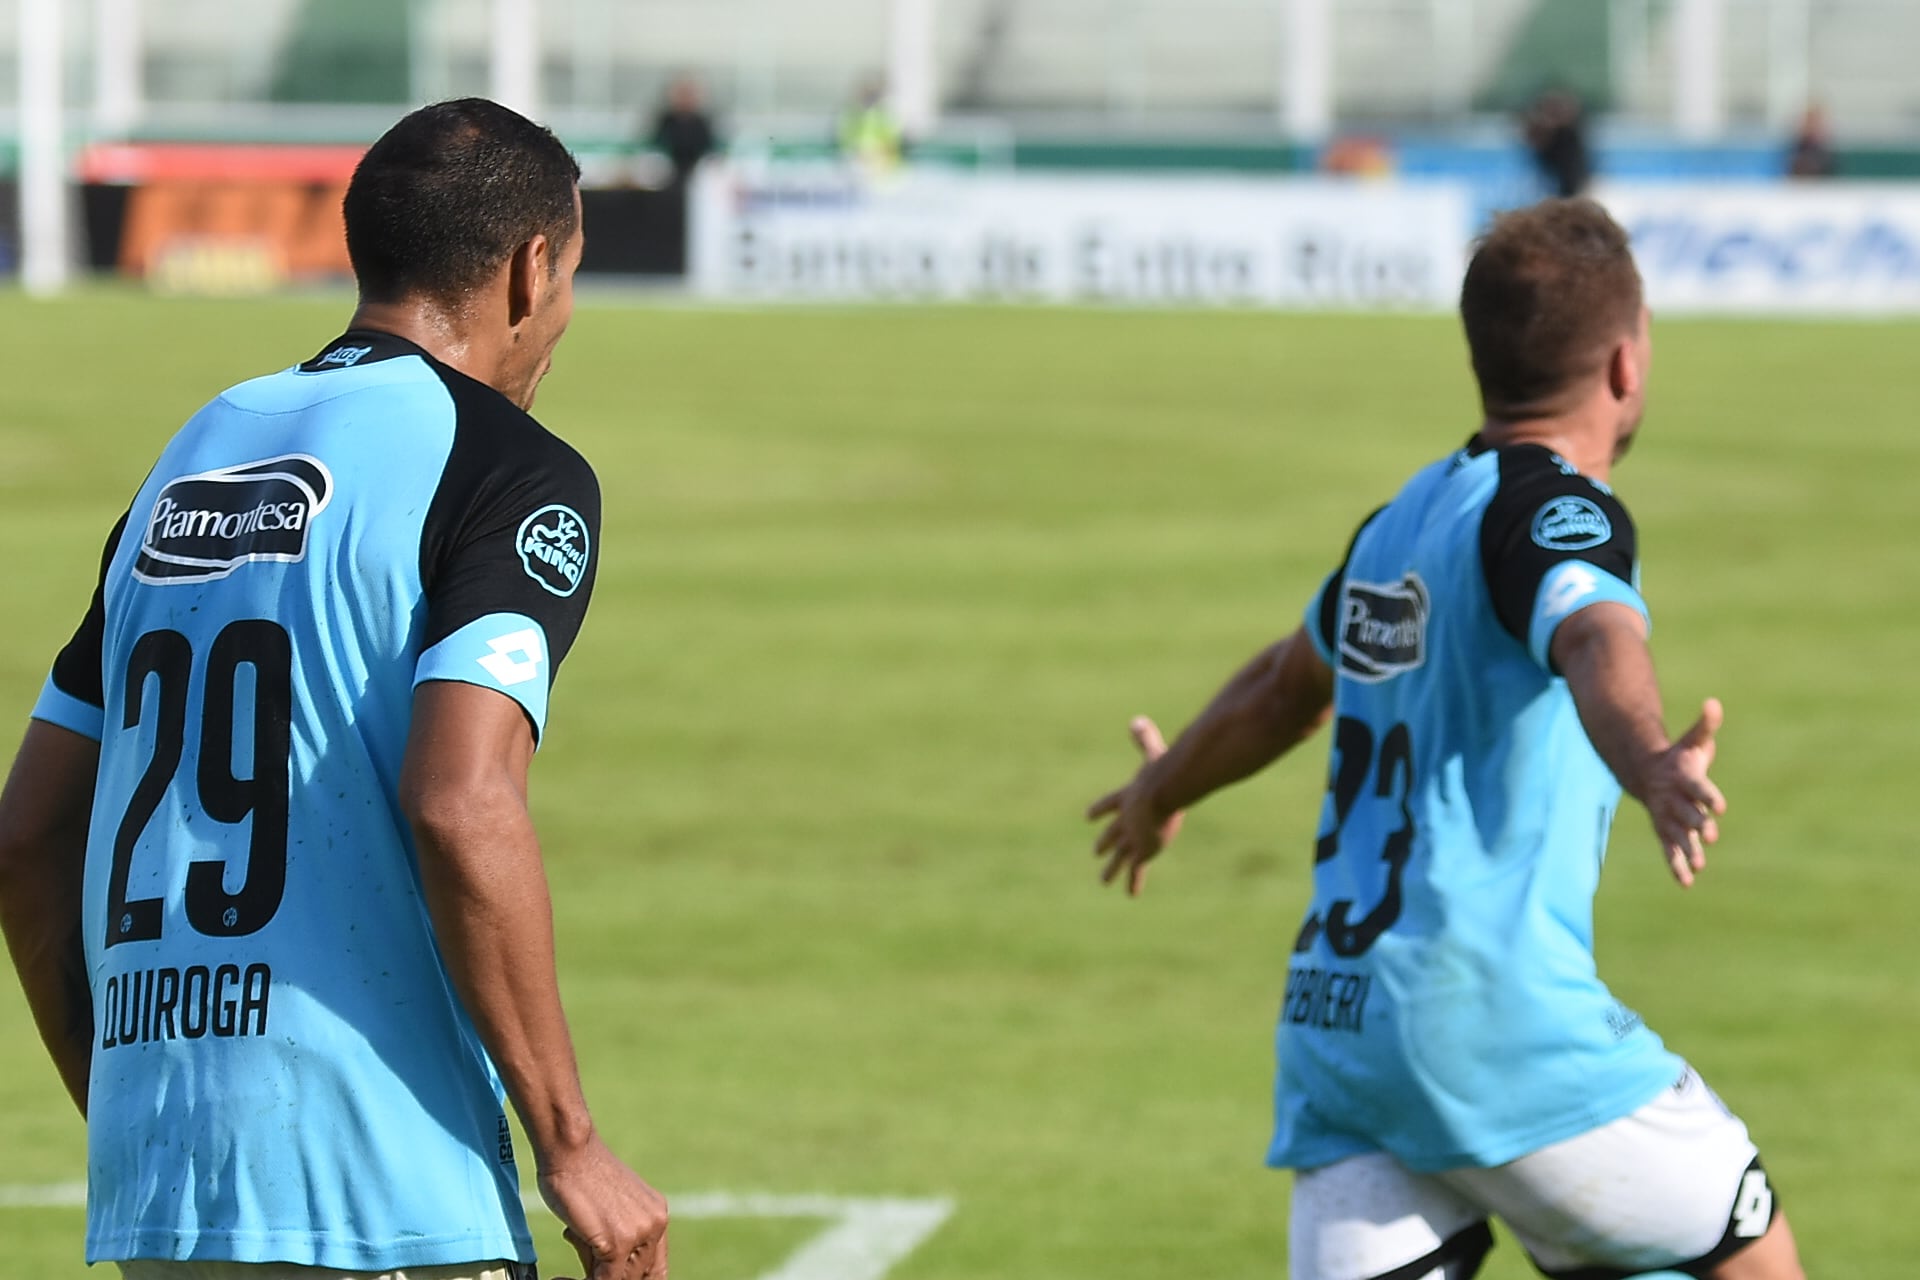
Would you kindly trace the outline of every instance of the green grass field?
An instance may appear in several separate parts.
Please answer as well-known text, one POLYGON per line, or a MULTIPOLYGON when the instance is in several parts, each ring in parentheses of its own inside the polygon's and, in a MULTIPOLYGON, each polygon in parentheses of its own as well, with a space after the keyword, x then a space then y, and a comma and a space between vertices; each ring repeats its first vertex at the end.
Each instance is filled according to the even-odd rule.
MULTIPOLYGON (((1449 319, 952 310, 723 312, 588 303, 540 397, 539 414, 596 462, 607 502, 594 612, 560 682, 534 785, 556 895, 564 985, 592 1101, 612 1143, 670 1196, 723 1191, 952 1199, 953 1216, 890 1274, 901 1280, 1183 1280, 1284 1275, 1287 1179, 1265 1170, 1271 1025, 1304 895, 1325 762, 1319 744, 1200 811, 1139 902, 1097 889, 1080 808, 1132 768, 1125 720, 1143 710, 1177 728, 1246 655, 1287 629, 1363 513, 1476 425, 1463 348, 1449 319)), ((1920 580, 1912 485, 1920 470, 1920 325, 1659 324, 1652 415, 1615 484, 1637 517, 1671 720, 1682 724, 1709 693, 1728 706, 1718 773, 1733 806, 1703 886, 1676 891, 1637 809, 1623 810, 1599 911, 1602 973, 1746 1115, 1818 1277, 1909 1280, 1920 1256, 1920 1218, 1909 1209, 1920 1115, 1914 816, 1920 580)), ((312 353, 344 321, 346 301, 160 302, 112 293, 47 305, 0 297, 0 534, 11 620, 0 658, 0 723, 22 724, 50 658, 84 608, 102 539, 167 434, 214 389, 312 353)), ((84 1143, 9 981, 0 985, 0 1183, 38 1186, 84 1175, 84 1143)), ((681 1280, 749 1280, 773 1272, 819 1222, 699 1216, 674 1229, 681 1280)), ((82 1275, 78 1209, 0 1209, 0 1275, 59 1280, 82 1275)), ((1509 1241, 1483 1274, 1497 1280, 1532 1274, 1509 1241)), ((542 1218, 544 1269, 566 1275, 572 1264, 542 1218)))

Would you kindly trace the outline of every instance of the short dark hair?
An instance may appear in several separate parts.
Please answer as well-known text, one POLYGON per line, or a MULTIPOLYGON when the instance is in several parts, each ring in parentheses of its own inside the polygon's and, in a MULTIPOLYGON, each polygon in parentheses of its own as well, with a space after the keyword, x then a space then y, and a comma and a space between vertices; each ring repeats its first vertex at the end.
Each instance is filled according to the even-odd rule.
POLYGON ((1636 331, 1642 304, 1642 284, 1625 231, 1592 199, 1552 199, 1500 216, 1478 246, 1467 270, 1459 307, 1486 415, 1509 419, 1540 411, 1576 382, 1601 368, 1615 343, 1636 331))
POLYGON ((551 131, 490 100, 471 98, 428 105, 405 116, 372 145, 357 165, 343 204, 348 250, 363 300, 388 301, 415 294, 449 301, 484 281, 520 245, 543 233, 559 250, 578 230, 574 191, 581 171, 575 158, 551 131))

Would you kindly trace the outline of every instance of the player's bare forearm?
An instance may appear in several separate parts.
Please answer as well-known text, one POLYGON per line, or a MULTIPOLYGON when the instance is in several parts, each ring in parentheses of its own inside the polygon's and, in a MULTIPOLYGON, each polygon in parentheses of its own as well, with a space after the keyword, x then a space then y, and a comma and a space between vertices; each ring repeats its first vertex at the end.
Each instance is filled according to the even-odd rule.
POLYGON ((1257 773, 1310 735, 1327 717, 1332 701, 1333 675, 1303 629, 1257 655, 1228 682, 1170 749, 1162 743, 1158 728, 1146 716, 1135 719, 1131 732, 1146 761, 1126 785, 1096 800, 1086 812, 1090 820, 1110 819, 1094 843, 1094 855, 1105 860, 1101 880, 1107 884, 1124 877, 1129 894, 1139 894, 1147 865, 1179 831, 1182 810, 1218 790, 1257 773))
POLYGON ((559 997, 549 895, 530 819, 504 805, 481 804, 471 807, 465 831, 423 822, 415 823, 427 900, 443 958, 465 1005, 498 1068, 539 1157, 586 1142, 592 1130, 559 997))
POLYGON ((1218 790, 1254 775, 1303 741, 1325 722, 1331 707, 1333 676, 1302 630, 1260 652, 1227 682, 1202 712, 1158 760, 1148 766, 1154 804, 1168 814, 1186 808, 1218 790))
POLYGON ((1655 762, 1670 744, 1644 621, 1630 606, 1603 602, 1574 613, 1556 631, 1551 648, 1553 660, 1565 678, 1591 743, 1626 791, 1644 802, 1647 779, 1655 762))
POLYGON ((97 742, 37 720, 31 724, 0 799, 0 925, 37 1028, 68 1092, 83 1116, 86 1112, 94 1022, 81 925, 83 871, 98 752, 97 742))
POLYGON ((550 897, 538 839, 525 801, 525 776, 532 743, 523 722, 492 720, 504 699, 491 691, 444 683, 421 685, 402 780, 402 802, 415 836, 426 900, 443 960, 528 1132, 538 1164, 582 1147, 594 1136, 558 991, 550 897))
POLYGON ((401 803, 414 832, 425 896, 445 965, 502 1079, 534 1149, 540 1190, 581 1257, 583 1271, 591 1277, 666 1276, 668 1209, 665 1200, 619 1160, 597 1134, 587 1108, 558 991, 550 897, 539 844, 526 802, 526 782, 534 741, 520 706, 496 691, 453 682, 429 681, 418 686, 401 781, 401 803))
POLYGON ((1626 790, 1645 806, 1677 883, 1689 887, 1705 864, 1705 847, 1718 840, 1718 817, 1726 811, 1726 800, 1709 776, 1723 713, 1717 700, 1707 699, 1700 717, 1677 741, 1668 736, 1642 617, 1624 604, 1602 603, 1580 610, 1560 625, 1552 645, 1552 656, 1567 680, 1589 740, 1626 790))

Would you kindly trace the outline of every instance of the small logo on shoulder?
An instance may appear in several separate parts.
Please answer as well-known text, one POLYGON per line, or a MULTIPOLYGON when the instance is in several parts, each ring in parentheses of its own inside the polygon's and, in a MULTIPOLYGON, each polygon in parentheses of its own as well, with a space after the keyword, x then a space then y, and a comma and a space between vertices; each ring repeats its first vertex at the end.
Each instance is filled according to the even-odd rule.
POLYGON ((258 561, 292 563, 304 559, 312 520, 329 504, 334 485, 330 472, 319 459, 303 454, 292 454, 173 479, 163 487, 155 500, 132 571, 137 579, 154 585, 202 582, 225 577, 244 564, 258 561))
POLYGON ((548 591, 559 596, 571 596, 584 578, 590 555, 590 540, 585 521, 574 511, 565 505, 551 504, 539 509, 523 521, 516 536, 516 547, 526 573, 548 591))
POLYGON ((330 350, 313 362, 318 366, 351 367, 373 352, 372 345, 359 346, 344 344, 330 350))
POLYGON ((1610 520, 1596 504, 1585 498, 1577 496, 1564 496, 1549 502, 1534 517, 1531 533, 1533 541, 1542 548, 1561 551, 1579 551, 1599 546, 1611 539, 1613 531, 1610 520))
POLYGON ((1425 659, 1425 634, 1430 613, 1430 596, 1419 574, 1408 572, 1399 583, 1382 584, 1348 581, 1343 592, 1339 659, 1342 672, 1362 682, 1376 683, 1421 666, 1425 659))

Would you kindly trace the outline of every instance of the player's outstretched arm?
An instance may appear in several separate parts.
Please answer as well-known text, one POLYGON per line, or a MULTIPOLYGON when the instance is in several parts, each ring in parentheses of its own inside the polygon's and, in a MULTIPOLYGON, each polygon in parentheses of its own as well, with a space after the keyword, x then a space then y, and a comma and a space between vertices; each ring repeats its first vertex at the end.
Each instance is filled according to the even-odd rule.
POLYGON ((30 724, 0 800, 0 923, 36 1025, 68 1091, 82 1115, 86 1113, 94 1017, 82 936, 82 886, 86 847, 99 755, 98 742, 37 719, 30 724))
POLYGON ((1635 609, 1622 604, 1602 602, 1577 611, 1559 625, 1550 647, 1553 660, 1566 679, 1589 739, 1626 791, 1646 807, 1675 879, 1685 888, 1705 866, 1705 846, 1718 840, 1717 816, 1725 813, 1727 801, 1708 775, 1723 714, 1719 700, 1707 699, 1697 722, 1677 741, 1668 737, 1644 619, 1635 609))
POLYGON ((1168 748, 1152 720, 1137 716, 1130 730, 1146 760, 1129 783, 1095 801, 1087 811, 1088 820, 1111 819, 1095 841, 1094 856, 1106 859, 1101 882, 1110 883, 1124 873, 1130 894, 1139 894, 1147 865, 1177 832, 1183 810, 1216 791, 1250 776, 1279 758, 1325 722, 1332 702, 1333 674, 1303 629, 1256 655, 1216 695, 1199 717, 1168 748))
POLYGON ((526 802, 526 780, 535 743, 520 705, 495 691, 450 681, 429 681, 418 686, 401 782, 401 802, 416 838, 428 908, 446 966, 502 1078, 533 1146, 542 1195, 564 1225, 589 1280, 664 1280, 667 1274, 667 1207, 664 1198, 617 1159, 600 1139, 588 1112, 558 992, 550 898, 539 845, 526 802))

